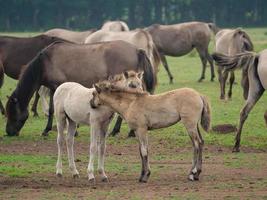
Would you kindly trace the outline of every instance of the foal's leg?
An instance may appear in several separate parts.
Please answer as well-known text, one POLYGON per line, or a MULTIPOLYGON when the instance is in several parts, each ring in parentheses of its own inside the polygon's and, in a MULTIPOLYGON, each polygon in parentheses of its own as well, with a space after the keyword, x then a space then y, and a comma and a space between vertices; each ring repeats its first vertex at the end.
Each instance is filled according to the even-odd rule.
POLYGON ((96 123, 91 123, 90 140, 90 155, 89 162, 87 170, 88 176, 88 180, 91 182, 95 182, 94 171, 94 159, 97 153, 97 136, 98 138, 97 132, 97 128, 95 124, 96 123))
POLYGON ((235 79, 235 75, 233 71, 231 72, 230 73, 230 78, 229 82, 230 84, 228 94, 228 99, 231 99, 232 95, 232 89, 235 79))
POLYGON ((50 97, 49 110, 49 114, 47 124, 45 129, 42 134, 44 136, 48 136, 48 132, 52 129, 53 120, 54 108, 53 101, 53 97, 54 91, 50 90, 50 97))
POLYGON ((163 65, 168 74, 170 82, 171 85, 173 82, 173 77, 169 69, 169 68, 165 55, 162 53, 160 53, 160 57, 163 65))
POLYGON ((198 129, 197 125, 195 125, 193 126, 185 123, 185 125, 191 139, 193 146, 193 164, 188 178, 192 181, 197 180, 199 180, 199 176, 202 170, 202 151, 204 142, 202 138, 198 129))
POLYGON ((151 173, 148 158, 148 146, 147 129, 145 128, 139 128, 136 130, 136 134, 139 140, 139 149, 142 162, 142 168, 141 175, 139 179, 139 182, 147 182, 149 177, 151 173))
POLYGON ((104 160, 106 148, 106 138, 107 134, 108 126, 111 120, 110 121, 110 117, 107 121, 101 124, 100 125, 99 130, 100 130, 99 134, 98 149, 98 173, 100 174, 102 182, 107 182, 108 180, 108 178, 105 173, 104 168, 104 160))
POLYGON ((63 118, 58 118, 57 121, 57 126, 58 134, 57 138, 58 152, 58 158, 56 166, 56 175, 59 177, 63 176, 62 175, 62 156, 64 141, 64 130, 66 125, 66 121, 65 117, 63 118))
POLYGON ((240 150, 241 133, 242 131, 243 125, 247 118, 249 113, 252 109, 256 103, 260 98, 262 95, 264 91, 264 89, 259 85, 258 87, 251 89, 251 86, 249 89, 249 95, 245 105, 242 109, 240 113, 240 118, 239 123, 235 140, 235 145, 233 149, 233 152, 239 152, 240 150))
POLYGON ((74 154, 73 150, 74 138, 76 127, 76 123, 70 119, 68 119, 68 131, 66 140, 67 146, 68 157, 69 163, 69 167, 73 176, 73 178, 77 178, 79 177, 79 173, 76 168, 76 166, 74 160, 74 154))

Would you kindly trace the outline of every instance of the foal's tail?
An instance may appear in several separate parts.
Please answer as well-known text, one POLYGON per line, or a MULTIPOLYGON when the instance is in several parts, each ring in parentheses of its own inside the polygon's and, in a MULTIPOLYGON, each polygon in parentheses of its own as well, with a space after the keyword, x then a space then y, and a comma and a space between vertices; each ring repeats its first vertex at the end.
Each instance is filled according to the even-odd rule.
POLYGON ((209 103, 207 98, 205 96, 201 96, 201 98, 203 102, 203 108, 201 118, 201 125, 203 129, 207 132, 210 130, 211 124, 211 112, 210 103, 209 103))
POLYGON ((254 65, 254 64, 258 59, 258 57, 259 55, 253 52, 246 52, 238 54, 237 54, 233 56, 228 56, 220 53, 216 53, 212 54, 212 56, 217 65, 223 67, 224 70, 229 71, 234 70, 238 68, 248 69, 249 66, 254 65))
POLYGON ((153 93, 155 89, 155 87, 157 83, 157 79, 154 68, 153 67, 145 51, 141 49, 139 49, 138 52, 138 67, 145 72, 143 78, 145 83, 146 89, 148 92, 153 93))

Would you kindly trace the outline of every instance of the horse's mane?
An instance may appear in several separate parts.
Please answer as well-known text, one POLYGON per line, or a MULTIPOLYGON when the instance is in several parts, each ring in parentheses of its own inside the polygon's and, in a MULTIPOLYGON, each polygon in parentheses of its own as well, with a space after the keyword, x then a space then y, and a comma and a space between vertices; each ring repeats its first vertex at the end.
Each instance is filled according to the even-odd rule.
POLYGON ((100 85, 101 90, 113 93, 120 93, 133 94, 137 96, 140 96, 149 95, 149 93, 145 91, 141 90, 137 90, 132 88, 122 87, 117 86, 112 84, 111 84, 107 86, 104 85, 102 88, 100 85))

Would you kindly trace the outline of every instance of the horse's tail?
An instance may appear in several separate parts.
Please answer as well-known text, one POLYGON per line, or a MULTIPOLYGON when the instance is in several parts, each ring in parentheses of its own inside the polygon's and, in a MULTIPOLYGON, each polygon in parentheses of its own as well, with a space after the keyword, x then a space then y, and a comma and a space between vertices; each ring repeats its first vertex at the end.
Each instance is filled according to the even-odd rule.
POLYGON ((201 98, 203 102, 203 108, 201 118, 201 125, 204 130, 208 132, 210 130, 211 124, 211 109, 210 104, 208 100, 205 96, 201 96, 201 98))
POLYGON ((215 25, 217 24, 213 23, 207 23, 207 24, 209 28, 214 34, 215 36, 220 30, 220 28, 215 25))
POLYGON ((145 51, 141 49, 139 49, 138 52, 138 67, 144 71, 144 75, 143 77, 147 92, 153 93, 155 89, 155 87, 157 83, 157 78, 155 72, 149 59, 145 51))
POLYGON ((213 53, 212 56, 215 61, 217 65, 228 71, 234 70, 238 68, 249 69, 247 68, 251 65, 254 65, 254 63, 258 58, 258 54, 257 54, 253 52, 245 52, 243 53, 237 54, 233 56, 229 56, 219 53, 213 53))

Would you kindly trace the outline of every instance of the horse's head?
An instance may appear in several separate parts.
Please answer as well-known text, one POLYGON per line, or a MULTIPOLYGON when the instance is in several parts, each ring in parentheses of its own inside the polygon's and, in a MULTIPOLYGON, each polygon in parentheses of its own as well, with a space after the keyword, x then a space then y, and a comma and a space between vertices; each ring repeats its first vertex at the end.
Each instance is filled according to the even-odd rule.
POLYGON ((7 118, 6 131, 8 135, 8 136, 12 136, 19 135, 19 132, 20 130, 23 126, 28 117, 29 113, 28 112, 27 107, 24 109, 22 109, 19 100, 16 95, 14 91, 11 97, 10 96, 6 105, 6 110, 7 118))

